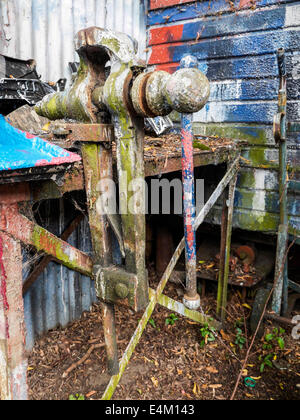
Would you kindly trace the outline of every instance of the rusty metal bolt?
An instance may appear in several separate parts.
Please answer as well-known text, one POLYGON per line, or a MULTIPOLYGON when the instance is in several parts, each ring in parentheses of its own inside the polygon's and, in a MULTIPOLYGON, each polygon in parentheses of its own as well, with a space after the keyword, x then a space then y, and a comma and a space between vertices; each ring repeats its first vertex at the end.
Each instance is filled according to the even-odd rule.
POLYGON ((115 292, 116 294, 119 298, 124 299, 128 296, 129 292, 128 287, 123 283, 118 283, 115 287, 115 292))

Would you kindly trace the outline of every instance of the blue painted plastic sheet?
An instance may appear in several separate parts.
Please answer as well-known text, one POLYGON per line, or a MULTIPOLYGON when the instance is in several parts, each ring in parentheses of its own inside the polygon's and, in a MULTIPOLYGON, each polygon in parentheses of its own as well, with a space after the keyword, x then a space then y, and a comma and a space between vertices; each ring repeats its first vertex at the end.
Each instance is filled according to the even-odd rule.
POLYGON ((61 148, 29 133, 24 132, 13 127, 0 114, 0 171, 15 170, 36 167, 40 167, 52 165, 58 165, 76 162, 81 160, 80 156, 61 148))

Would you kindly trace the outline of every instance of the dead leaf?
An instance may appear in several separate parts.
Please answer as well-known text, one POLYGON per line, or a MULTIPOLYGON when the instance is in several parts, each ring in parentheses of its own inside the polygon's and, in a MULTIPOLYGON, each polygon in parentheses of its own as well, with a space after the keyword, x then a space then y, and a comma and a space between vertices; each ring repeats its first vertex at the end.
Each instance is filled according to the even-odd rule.
POLYGON ((158 387, 158 381, 155 377, 151 377, 151 380, 155 387, 158 387))
POLYGON ((229 342, 231 341, 231 337, 227 334, 225 333, 223 329, 220 331, 220 333, 224 341, 228 341, 229 342))
POLYGON ((97 393, 97 391, 93 391, 95 390, 91 391, 87 394, 86 395, 87 398, 89 398, 93 395, 97 393))
POLYGON ((194 383, 193 392, 197 397, 200 393, 200 388, 198 384, 196 383, 194 383))
POLYGON ((206 265, 206 269, 209 269, 215 266, 215 264, 213 263, 211 264, 207 266, 206 265))
POLYGON ((217 374, 218 372, 218 370, 216 368, 212 367, 207 367, 206 370, 211 373, 217 374))

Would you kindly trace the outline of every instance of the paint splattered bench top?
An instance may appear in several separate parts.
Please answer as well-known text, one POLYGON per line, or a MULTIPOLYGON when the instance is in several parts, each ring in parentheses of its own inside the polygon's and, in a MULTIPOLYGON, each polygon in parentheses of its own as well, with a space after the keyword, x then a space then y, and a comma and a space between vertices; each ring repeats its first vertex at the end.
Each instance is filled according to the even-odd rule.
POLYGON ((42 168, 50 166, 55 166, 55 167, 66 164, 70 164, 81 160, 80 156, 64 149, 27 132, 22 131, 13 127, 0 114, 0 173, 4 171, 12 171, 36 168, 42 168))
MULTIPOLYGON (((49 165, 42 167, 38 165, 28 168, 24 167, 18 168, 13 168, 9 171, 5 170, 0 171, 0 183, 6 183, 50 180, 63 183, 65 178, 69 180, 67 191, 83 189, 84 179, 82 162, 78 161, 65 165, 60 164, 53 166, 49 165)), ((181 138, 179 134, 172 133, 158 137, 154 137, 146 136, 144 148, 145 166, 145 177, 160 175, 181 170, 181 138)), ((236 156, 241 145, 241 142, 225 138, 201 136, 196 135, 194 139, 194 167, 210 165, 217 165, 228 161, 236 156)), ((52 147, 59 147, 67 153, 70 148, 80 154, 80 144, 75 142, 69 142, 61 139, 53 141, 53 136, 49 136, 49 132, 41 135, 40 131, 40 136, 49 140, 48 145, 52 147)), ((114 160, 116 160, 115 153, 115 143, 113 142, 112 146, 113 150, 114 160)))

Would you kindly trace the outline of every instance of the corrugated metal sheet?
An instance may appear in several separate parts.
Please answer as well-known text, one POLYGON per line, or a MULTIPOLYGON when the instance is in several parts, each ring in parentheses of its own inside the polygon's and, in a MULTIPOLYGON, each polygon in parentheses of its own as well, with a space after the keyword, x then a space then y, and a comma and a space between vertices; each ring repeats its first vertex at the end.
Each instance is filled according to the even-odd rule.
POLYGON ((68 67, 68 62, 78 61, 78 57, 74 49, 73 42, 75 33, 79 30, 91 26, 98 26, 126 33, 138 40, 140 50, 139 53, 142 58, 145 54, 145 17, 143 1, 138 0, 1 0, 0 4, 0 53, 9 56, 22 59, 32 58, 36 60, 38 73, 42 75, 42 80, 55 82, 60 78, 65 77, 70 78, 70 73, 68 67))
MULTIPOLYGON (((24 297, 24 305, 26 328, 26 347, 29 351, 33 346, 35 339, 49 330, 59 326, 64 327, 81 316, 84 311, 89 311, 92 305, 96 300, 94 284, 90 278, 81 275, 59 264, 53 262, 49 264, 42 274, 30 288, 24 297)), ((70 200, 60 199, 44 203, 39 213, 43 222, 43 226, 59 236, 75 215, 74 211, 70 205, 70 200)), ((87 254, 91 253, 91 243, 89 227, 85 219, 69 238, 68 243, 81 250, 84 250, 87 254)), ((23 277, 25 281, 31 267, 30 260, 33 257, 24 249, 23 277)))
MULTIPOLYGON (((277 111, 277 100, 279 84, 276 50, 282 47, 286 49, 288 79, 287 83, 288 95, 288 121, 300 121, 300 2, 292 0, 243 0, 231 2, 226 0, 202 1, 170 0, 149 0, 149 12, 147 16, 148 36, 149 64, 173 73, 178 67, 181 57, 188 53, 195 55, 199 61, 199 67, 207 76, 211 84, 211 94, 208 103, 195 117, 195 129, 198 134, 237 138, 248 141, 250 145, 243 150, 242 168, 239 176, 235 201, 234 225, 243 229, 276 232, 278 225, 279 199, 278 188, 278 148, 275 143, 272 131, 273 116, 277 111)), ((300 180, 300 133, 290 133, 288 140, 288 161, 291 177, 296 180, 300 180)), ((290 231, 296 230, 300 233, 300 221, 299 194, 291 193, 289 199, 290 231)), ((220 221, 220 208, 211 220, 220 221)))
MULTIPOLYGON (((26 329, 26 350, 31 350, 37 337, 58 326, 65 327, 71 322, 80 318, 84 311, 88 311, 97 300, 94 283, 90 278, 73 271, 59 264, 52 262, 48 266, 26 293, 24 297, 24 305, 26 329)), ((84 208, 85 195, 81 193, 75 193, 58 200, 50 200, 40 203, 35 210, 38 223, 54 234, 60 236, 78 214, 78 209, 84 208)), ((92 248, 90 231, 87 218, 85 218, 66 242, 92 256, 92 248)), ((33 265, 37 262, 36 255, 24 246, 23 251, 23 281, 25 281, 33 265)), ((115 264, 122 264, 122 259, 116 238, 112 235, 113 245, 113 259, 115 264)))

